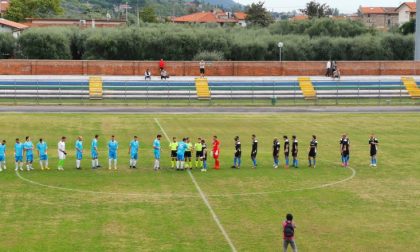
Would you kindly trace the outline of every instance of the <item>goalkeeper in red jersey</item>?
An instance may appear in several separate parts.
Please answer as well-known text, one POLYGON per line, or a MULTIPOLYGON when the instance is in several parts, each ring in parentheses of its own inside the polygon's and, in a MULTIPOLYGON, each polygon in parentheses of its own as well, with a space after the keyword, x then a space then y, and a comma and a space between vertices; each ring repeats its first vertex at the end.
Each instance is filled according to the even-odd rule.
POLYGON ((214 169, 219 170, 220 168, 219 156, 220 154, 220 142, 217 138, 217 136, 214 136, 213 139, 213 145, 212 154, 215 161, 214 169))

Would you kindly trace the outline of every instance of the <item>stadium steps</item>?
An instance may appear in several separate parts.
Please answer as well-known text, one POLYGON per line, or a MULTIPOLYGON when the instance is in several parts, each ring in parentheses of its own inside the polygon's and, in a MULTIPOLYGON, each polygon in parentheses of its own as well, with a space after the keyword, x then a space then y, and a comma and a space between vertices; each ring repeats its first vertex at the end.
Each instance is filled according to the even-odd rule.
POLYGON ((210 99, 211 97, 210 91, 207 78, 196 78, 195 81, 195 85, 198 99, 210 99))
POLYGON ((308 77, 299 77, 298 80, 300 88, 305 99, 316 99, 317 97, 316 92, 312 83, 311 79, 308 77))
POLYGON ((103 81, 101 77, 96 76, 92 76, 90 77, 89 78, 89 98, 92 99, 102 99, 103 97, 103 81))
POLYGON ((416 99, 420 99, 420 88, 418 88, 416 81, 411 77, 401 77, 402 81, 411 98, 416 99))

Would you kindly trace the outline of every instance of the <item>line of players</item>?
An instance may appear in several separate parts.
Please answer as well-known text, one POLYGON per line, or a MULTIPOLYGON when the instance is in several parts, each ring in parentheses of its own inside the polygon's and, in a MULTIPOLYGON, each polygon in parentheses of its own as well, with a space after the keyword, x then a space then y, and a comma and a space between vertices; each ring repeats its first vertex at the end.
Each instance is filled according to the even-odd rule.
MULTIPOLYGON (((177 170, 193 169, 192 156, 193 149, 195 152, 195 168, 201 168, 201 171, 207 171, 208 148, 205 140, 201 138, 193 145, 188 137, 181 139, 183 140, 178 142, 174 136, 169 145, 171 152, 171 167, 177 170)), ((33 152, 36 148, 39 160, 41 170, 49 170, 48 161, 48 144, 41 138, 35 147, 28 135, 23 143, 17 138, 14 146, 15 170, 24 170, 23 156, 26 155, 26 171, 32 171, 34 158, 33 152)), ((289 169, 289 158, 290 152, 292 157, 292 167, 298 168, 298 158, 299 146, 297 137, 293 134, 291 144, 287 136, 283 136, 283 141, 284 167, 289 169)), ((117 154, 119 145, 113 134, 107 144, 108 150, 108 168, 117 170, 117 154)), ((348 168, 350 157, 350 141, 347 134, 343 134, 340 140, 341 165, 348 168)), ((135 135, 129 145, 128 153, 130 157, 129 164, 130 169, 136 169, 140 143, 135 135)), ((64 171, 64 161, 67 155, 66 148, 66 142, 67 138, 63 136, 58 144, 58 171, 64 171)), ((240 169, 242 162, 242 146, 239 136, 234 137, 235 148, 234 157, 232 168, 240 169)), ((308 160, 308 166, 315 168, 318 143, 316 136, 313 135, 309 145, 308 160)), ((92 161, 92 169, 97 169, 101 167, 99 163, 98 154, 98 145, 99 135, 96 135, 91 142, 90 148, 92 161)), ((377 167, 377 162, 376 157, 379 143, 378 139, 372 134, 369 139, 371 161, 370 162, 370 167, 377 167)), ((158 134, 153 143, 154 159, 155 157, 154 170, 160 170, 161 145, 160 140, 162 136, 158 134)), ((220 164, 219 160, 220 152, 220 142, 216 136, 213 136, 213 140, 211 154, 215 160, 214 165, 214 169, 220 169, 220 164)), ((83 158, 83 139, 80 135, 76 141, 75 145, 76 153, 76 169, 81 169, 81 161, 83 158)), ((281 145, 279 140, 275 138, 272 145, 273 167, 278 168, 280 164, 279 158, 281 149, 281 145)), ((250 137, 252 141, 251 156, 253 168, 257 168, 258 141, 255 134, 250 137)), ((6 170, 6 142, 4 139, 0 144, 0 171, 6 170)))

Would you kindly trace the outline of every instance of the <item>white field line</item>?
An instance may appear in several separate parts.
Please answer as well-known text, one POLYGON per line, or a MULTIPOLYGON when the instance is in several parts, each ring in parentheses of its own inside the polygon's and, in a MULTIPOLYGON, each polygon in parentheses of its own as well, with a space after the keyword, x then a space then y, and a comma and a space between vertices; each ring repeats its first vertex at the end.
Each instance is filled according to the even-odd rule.
POLYGON ((160 198, 164 197, 171 198, 199 198, 199 196, 184 194, 179 194, 175 195, 175 194, 153 193, 129 193, 107 192, 97 191, 78 189, 63 187, 48 185, 37 182, 23 177, 21 175, 19 171, 15 172, 18 178, 28 183, 42 187, 58 190, 76 192, 80 193, 97 194, 107 195, 126 196, 140 197, 149 198, 160 198))
MULTIPOLYGON (((68 191, 72 192, 93 194, 112 195, 127 196, 149 198, 160 198, 164 197, 171 198, 198 198, 201 197, 197 195, 183 194, 176 194, 154 193, 127 193, 109 192, 97 191, 78 189, 49 185, 45 184, 25 178, 17 171, 16 172, 17 177, 23 181, 38 186, 56 190, 68 191)), ((354 178, 356 174, 356 170, 350 167, 349 168, 353 173, 348 177, 339 181, 332 182, 316 186, 283 190, 266 191, 258 192, 233 193, 221 194, 211 194, 207 195, 207 198, 212 197, 223 197, 244 196, 264 195, 298 191, 313 190, 329 187, 346 182, 354 178)))
POLYGON ((292 192, 310 190, 320 189, 322 188, 329 187, 352 180, 355 176, 356 174, 356 170, 350 167, 349 168, 352 172, 352 174, 348 177, 344 179, 337 181, 316 186, 303 188, 299 188, 286 190, 266 191, 261 192, 241 193, 218 194, 211 194, 207 196, 209 197, 222 197, 243 196, 262 195, 288 192, 292 192))
MULTIPOLYGON (((188 170, 188 173, 190 177, 201 197, 203 201, 209 210, 213 218, 219 229, 222 233, 225 239, 228 243, 230 247, 233 252, 236 252, 237 250, 233 243, 228 234, 224 228, 215 212, 212 207, 205 194, 201 189, 192 173, 188 170)), ((161 130, 168 142, 170 142, 170 139, 162 126, 157 118, 154 118, 157 124, 161 130)))

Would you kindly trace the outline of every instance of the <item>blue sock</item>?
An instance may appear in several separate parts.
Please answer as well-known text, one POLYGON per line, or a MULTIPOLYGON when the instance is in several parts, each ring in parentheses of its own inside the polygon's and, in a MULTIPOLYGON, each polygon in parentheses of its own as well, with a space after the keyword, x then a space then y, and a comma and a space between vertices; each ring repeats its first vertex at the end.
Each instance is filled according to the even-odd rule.
POLYGON ((285 163, 288 167, 289 163, 289 159, 287 157, 285 160, 285 163))
POLYGON ((241 166, 241 160, 242 159, 238 158, 238 166, 241 166))
POLYGON ((256 159, 252 159, 254 167, 255 166, 257 166, 257 162, 256 159))
POLYGON ((206 169, 207 169, 207 163, 204 159, 203 164, 203 168, 206 169))
POLYGON ((235 156, 234 158, 233 165, 236 166, 236 165, 237 161, 236 163, 237 158, 235 156))
POLYGON ((316 159, 313 159, 313 165, 316 166, 316 159))
POLYGON ((345 160, 345 156, 341 155, 341 162, 343 163, 347 162, 345 160))
POLYGON ((309 166, 313 165, 312 164, 311 159, 309 159, 308 162, 309 162, 309 166))

